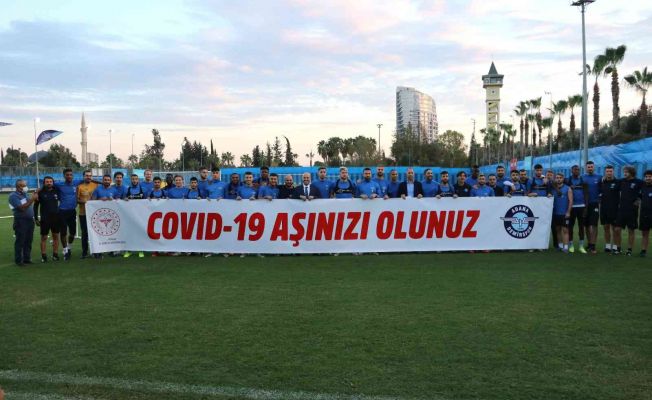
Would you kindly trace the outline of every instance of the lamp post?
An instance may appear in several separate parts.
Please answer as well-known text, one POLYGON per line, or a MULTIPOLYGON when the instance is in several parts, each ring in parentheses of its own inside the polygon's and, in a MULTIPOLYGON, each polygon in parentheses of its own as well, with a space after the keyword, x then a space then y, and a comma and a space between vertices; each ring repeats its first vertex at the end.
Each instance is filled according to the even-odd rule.
POLYGON ((378 130, 378 151, 380 157, 381 151, 381 127, 384 125, 380 123, 377 124, 378 130))
POLYGON ((109 154, 109 169, 110 169, 109 173, 112 177, 113 176, 112 169, 113 154, 112 153, 112 129, 109 129, 109 147, 110 145, 109 154))
MULTIPOLYGON (((549 146, 549 169, 552 170, 552 122, 549 128, 548 136, 549 146)), ((551 91, 546 91, 545 94, 550 95, 550 109, 551 117, 553 112, 554 107, 553 102, 552 95, 551 91)))
POLYGON ((34 120, 34 132, 35 154, 36 173, 37 183, 37 189, 40 188, 39 170, 38 157, 37 133, 37 125, 40 121, 40 117, 35 117, 34 120))
POLYGON ((587 100, 588 96, 587 91, 586 57, 586 42, 585 19, 585 10, 587 5, 596 1, 594 0, 576 0, 571 3, 572 6, 580 7, 582 16, 582 50, 583 60, 582 64, 583 78, 582 107, 582 138, 583 152, 582 157, 584 162, 588 162, 588 119, 587 100))
POLYGON ((182 172, 185 172, 185 159, 184 144, 186 140, 185 138, 184 138, 181 144, 182 163, 182 172))

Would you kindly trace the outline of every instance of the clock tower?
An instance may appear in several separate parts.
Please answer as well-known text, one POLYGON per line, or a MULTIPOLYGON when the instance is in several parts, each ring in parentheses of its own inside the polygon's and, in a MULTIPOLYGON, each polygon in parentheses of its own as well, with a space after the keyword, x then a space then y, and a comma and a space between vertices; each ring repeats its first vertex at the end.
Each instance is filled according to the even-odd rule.
POLYGON ((497 70, 493 62, 492 63, 488 74, 482 76, 483 83, 483 87, 486 91, 486 127, 487 131, 490 129, 499 130, 498 124, 500 123, 500 89, 503 85, 503 75, 498 74, 497 70))

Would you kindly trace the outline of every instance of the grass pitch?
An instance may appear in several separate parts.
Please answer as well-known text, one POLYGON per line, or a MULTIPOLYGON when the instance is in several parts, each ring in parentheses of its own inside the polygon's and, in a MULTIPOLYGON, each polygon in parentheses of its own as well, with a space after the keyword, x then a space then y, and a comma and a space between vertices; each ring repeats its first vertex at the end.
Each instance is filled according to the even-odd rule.
MULTIPOLYGON (((0 219, 0 231, 5 239, 0 243, 0 384, 14 399, 123 399, 210 399, 233 398, 266 399, 390 399, 648 399, 652 397, 652 260, 598 255, 520 252, 481 254, 406 254, 351 256, 326 256, 221 258, 175 257, 79 260, 79 243, 75 242, 74 260, 19 269, 12 264, 11 219, 0 219)), ((33 260, 39 260, 36 239, 33 260)))

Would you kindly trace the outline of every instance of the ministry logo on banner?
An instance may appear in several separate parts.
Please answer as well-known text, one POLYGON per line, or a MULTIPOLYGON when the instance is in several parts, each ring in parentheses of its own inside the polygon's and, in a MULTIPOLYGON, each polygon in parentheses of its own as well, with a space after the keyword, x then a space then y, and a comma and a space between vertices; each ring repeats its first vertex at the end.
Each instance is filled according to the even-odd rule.
POLYGON ((533 211, 528 207, 524 205, 517 205, 512 207, 511 207, 501 219, 504 223, 504 227, 507 233, 511 236, 518 239, 524 239, 528 237, 533 230, 536 220, 540 217, 535 217, 533 211))
POLYGON ((110 236, 115 234, 119 230, 120 226, 120 218, 118 213, 113 210, 106 208, 100 208, 94 212, 91 218, 91 225, 93 230, 98 234, 102 236, 110 236))

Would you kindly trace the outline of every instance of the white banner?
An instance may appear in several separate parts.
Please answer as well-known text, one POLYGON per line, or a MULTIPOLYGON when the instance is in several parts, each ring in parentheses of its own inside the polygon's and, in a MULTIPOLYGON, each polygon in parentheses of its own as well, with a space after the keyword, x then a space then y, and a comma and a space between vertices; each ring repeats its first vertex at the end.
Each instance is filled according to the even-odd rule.
POLYGON ((405 252, 426 251, 547 249, 549 242, 553 200, 548 198, 499 197, 495 198, 391 199, 387 200, 335 199, 306 201, 296 200, 211 200, 169 200, 89 201, 86 206, 87 220, 91 252, 96 253, 125 250, 134 251, 230 253, 308 253, 405 252))

